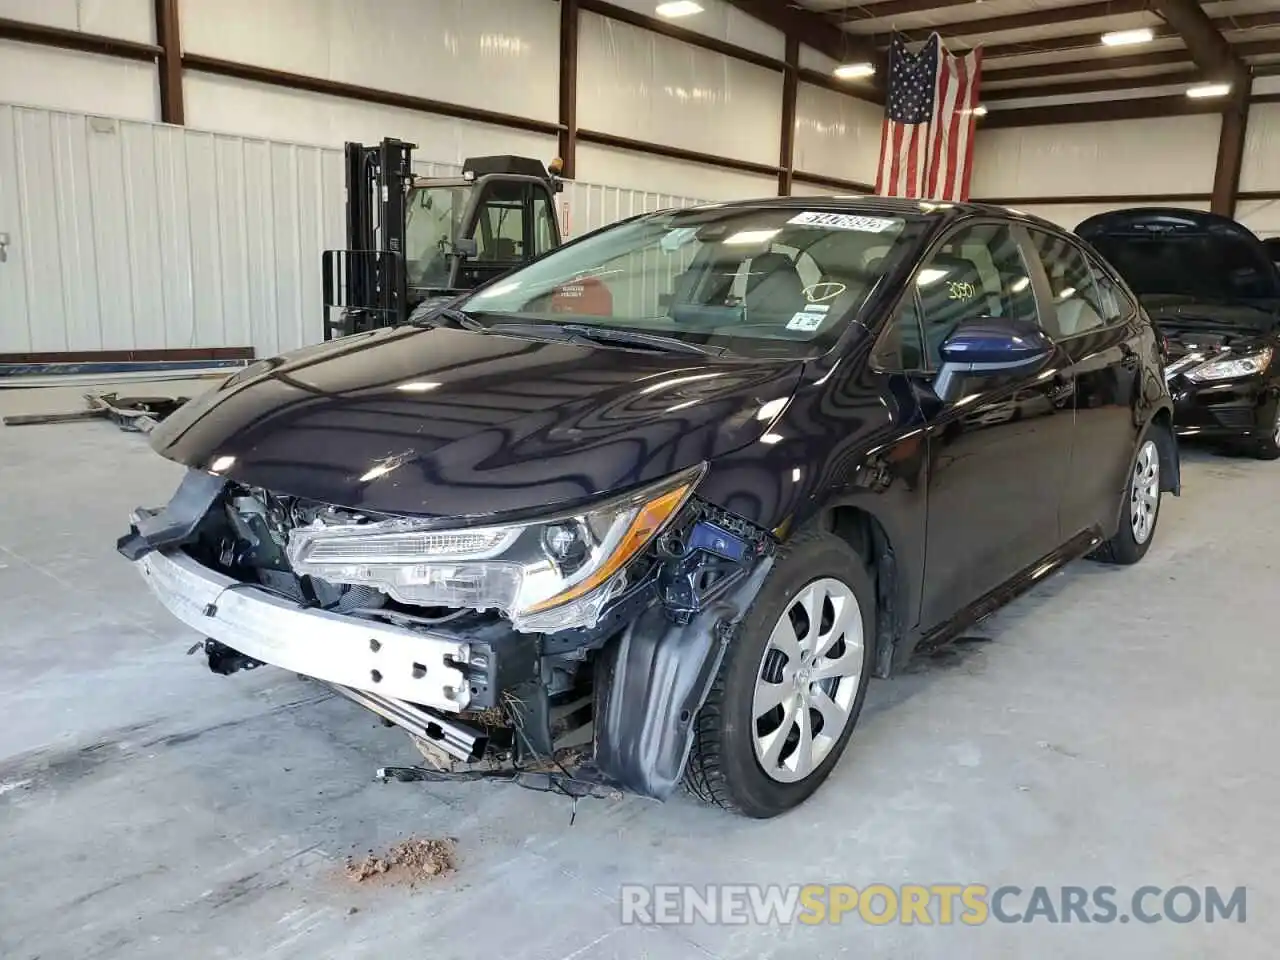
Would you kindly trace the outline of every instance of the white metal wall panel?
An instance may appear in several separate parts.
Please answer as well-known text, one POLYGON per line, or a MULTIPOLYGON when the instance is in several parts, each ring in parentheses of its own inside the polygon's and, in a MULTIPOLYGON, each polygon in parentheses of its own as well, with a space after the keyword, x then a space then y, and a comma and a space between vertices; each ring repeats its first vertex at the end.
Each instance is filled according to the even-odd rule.
POLYGON ((979 130, 975 147, 972 193, 973 197, 993 197, 1098 195, 1113 193, 1117 195, 1207 193, 1212 188, 1220 123, 1218 114, 987 130, 979 130))
POLYGON ((64 29, 109 36, 145 43, 155 43, 154 12, 154 0, 0 0, 0 18, 32 23, 64 29))
MULTIPOLYGON (((785 58, 785 38, 783 34, 745 13, 724 0, 700 0, 703 11, 695 15, 680 18, 672 22, 683 28, 781 60, 785 58)), ((648 16, 653 16, 658 0, 611 0, 614 5, 648 16)))
POLYGON ((184 80, 187 121, 191 127, 282 141, 339 146, 350 139, 373 144, 390 135, 417 144, 420 156, 459 164, 465 157, 507 153, 534 157, 547 161, 556 155, 557 143, 555 137, 434 115, 188 71, 184 80))
POLYGON ((158 77, 155 65, 93 54, 0 40, 0 102, 17 103, 68 111, 102 114, 153 121, 159 117, 158 77))
POLYGON ((576 152, 577 174, 581 179, 595 183, 607 183, 634 190, 649 190, 677 196, 697 196, 717 200, 726 200, 773 196, 777 194, 777 179, 773 177, 733 172, 703 164, 672 160, 634 152, 580 143, 576 152))
POLYGON ((563 233, 570 238, 581 236, 605 225, 640 214, 664 209, 681 208, 702 204, 708 201, 691 197, 594 184, 578 180, 566 182, 557 211, 563 233))
POLYGON ((1280 104, 1253 104, 1249 110, 1240 182, 1240 189, 1244 191, 1280 189, 1280 104))
MULTIPOLYGON (((343 159, 340 149, 226 135, 191 129, 0 104, 0 231, 11 234, 7 262, 0 264, 0 352, 252 346, 264 357, 320 340, 322 333, 320 258, 323 250, 342 246, 344 231, 343 159)), ((672 187, 705 182, 724 191, 726 178, 716 169, 647 159, 655 190, 571 180, 557 199, 564 233, 571 238, 633 214, 706 202, 697 193, 672 187)), ((415 173, 429 176, 455 175, 460 167, 424 157, 415 162, 415 173)), ((748 177, 746 195, 772 193, 773 179, 748 177)), ((655 266, 655 290, 671 281, 655 266)), ((637 177, 637 165, 624 159, 618 166, 637 177)))
POLYGON ((801 44, 799 54, 799 63, 802 68, 825 74, 830 74, 838 64, 835 60, 811 47, 801 44))
POLYGON ((1241 201, 1237 207, 1235 218, 1260 237, 1272 237, 1280 235, 1280 200, 1265 200, 1241 201))
POLYGON ((867 196, 871 193, 860 193, 834 189, 830 187, 807 183, 800 181, 793 181, 791 194, 793 196, 828 197, 837 196, 843 198, 854 196, 867 196))
POLYGON ((559 3, 554 0, 247 0, 182 0, 180 6, 184 50, 214 57, 549 121, 558 119, 559 3))
MULTIPOLYGON (((1129 208, 1139 205, 1131 203, 1080 204, 1065 202, 1063 203, 1020 205, 1015 206, 1019 211, 1044 218, 1068 230, 1072 230, 1085 219, 1096 214, 1129 208)), ((1166 206, 1198 210, 1209 210, 1208 202, 1162 201, 1157 199, 1141 202, 1140 206, 1166 206)))
POLYGON ((581 127, 639 140, 660 143, 709 154, 776 166, 779 155, 783 81, 780 72, 753 65, 600 16, 584 13, 581 20, 578 77, 578 120, 581 127))
POLYGON ((0 265, 0 352, 252 346, 265 356, 321 338, 320 253, 341 245, 343 233, 343 164, 340 150, 225 136, 175 127, 0 105, 0 232, 9 232, 8 260, 0 265))
POLYGON ((883 107, 807 83, 799 83, 797 94, 794 157, 795 170, 874 184, 878 167, 883 116, 883 107))

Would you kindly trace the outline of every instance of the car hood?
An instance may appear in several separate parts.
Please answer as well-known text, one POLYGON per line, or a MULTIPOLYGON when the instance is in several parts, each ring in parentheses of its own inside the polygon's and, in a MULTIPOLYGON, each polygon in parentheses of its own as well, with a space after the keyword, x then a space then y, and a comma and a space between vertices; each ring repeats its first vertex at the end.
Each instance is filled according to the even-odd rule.
POLYGON ((170 415, 152 434, 152 446, 167 458, 281 494, 377 512, 419 516, 485 516, 578 501, 654 479, 727 453, 759 439, 785 405, 803 372, 802 361, 743 362, 466 332, 447 328, 397 328, 330 342, 256 364, 170 415))

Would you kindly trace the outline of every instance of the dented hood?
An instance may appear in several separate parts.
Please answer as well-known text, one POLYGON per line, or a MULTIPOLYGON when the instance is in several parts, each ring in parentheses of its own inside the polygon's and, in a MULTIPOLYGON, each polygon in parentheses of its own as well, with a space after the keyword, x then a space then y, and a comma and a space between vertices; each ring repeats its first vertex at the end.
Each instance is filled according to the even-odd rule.
POLYGON ((167 458, 275 492, 371 511, 420 516, 480 516, 579 501, 660 477, 737 449, 760 438, 796 386, 804 364, 798 361, 739 361, 475 333, 447 328, 400 328, 334 341, 256 364, 175 412, 152 432, 152 446, 167 458))

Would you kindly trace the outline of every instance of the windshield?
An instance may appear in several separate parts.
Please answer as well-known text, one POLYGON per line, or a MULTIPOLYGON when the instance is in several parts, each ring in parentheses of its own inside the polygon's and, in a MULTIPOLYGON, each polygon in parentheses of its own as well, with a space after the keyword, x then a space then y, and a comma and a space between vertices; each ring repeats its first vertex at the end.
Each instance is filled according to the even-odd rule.
POLYGON ((1112 264, 1138 296, 1143 299, 1168 295, 1218 303, 1245 302, 1276 299, 1277 295, 1277 276, 1273 265, 1262 256, 1257 245, 1237 237, 1199 233, 1186 233, 1172 236, 1108 235, 1089 238, 1096 250, 1112 264))
POLYGON ((410 190, 406 202, 406 246, 407 284, 411 287, 448 287, 450 262, 449 256, 460 229, 461 222, 472 188, 467 185, 415 187, 410 190))
POLYGON ((594 325, 658 334, 747 356, 809 357, 827 348, 849 324, 880 280, 895 269, 909 244, 903 237, 922 222, 850 212, 769 208, 704 207, 654 214, 622 223, 552 253, 468 298, 460 307, 490 322, 531 322, 594 325))

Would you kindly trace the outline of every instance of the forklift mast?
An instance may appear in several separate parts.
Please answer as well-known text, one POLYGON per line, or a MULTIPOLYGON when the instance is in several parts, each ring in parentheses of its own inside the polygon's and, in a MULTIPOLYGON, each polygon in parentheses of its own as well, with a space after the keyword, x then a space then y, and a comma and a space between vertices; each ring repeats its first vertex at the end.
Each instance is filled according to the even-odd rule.
POLYGON ((324 339, 329 339, 405 323, 412 309, 422 302, 445 301, 513 269, 561 244, 553 197, 564 188, 554 172, 532 158, 505 156, 467 158, 460 177, 414 179, 412 167, 413 144, 388 137, 375 147, 349 141, 345 146, 346 182, 346 248, 323 253, 324 339))
POLYGON ((325 252, 323 263, 325 317, 325 339, 402 322, 408 311, 405 256, 406 195, 412 183, 412 152, 416 145, 388 137, 375 147, 349 141, 345 146, 346 192, 346 250, 325 252))

